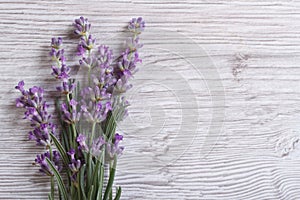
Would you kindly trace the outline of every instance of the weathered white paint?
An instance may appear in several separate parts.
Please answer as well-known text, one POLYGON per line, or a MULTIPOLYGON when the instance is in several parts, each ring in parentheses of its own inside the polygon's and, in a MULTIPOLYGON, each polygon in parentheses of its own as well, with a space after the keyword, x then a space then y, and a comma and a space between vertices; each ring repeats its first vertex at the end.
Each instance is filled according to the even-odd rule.
MULTIPOLYGON (((39 175, 31 164, 35 154, 40 151, 30 142, 26 141, 26 133, 30 128, 27 123, 21 120, 22 111, 14 109, 14 99, 18 96, 12 87, 22 78, 29 85, 37 84, 45 87, 49 91, 54 91, 56 82, 48 75, 50 71, 47 54, 50 36, 62 36, 66 39, 68 48, 76 44, 76 39, 70 37, 71 28, 70 23, 76 15, 88 16, 93 24, 93 29, 98 40, 116 48, 125 35, 124 30, 126 23, 131 17, 143 15, 147 22, 147 32, 142 36, 145 46, 142 52, 144 63, 134 82, 136 88, 130 93, 136 98, 132 101, 131 114, 132 118, 127 119, 127 127, 120 126, 126 137, 125 142, 126 150, 119 163, 119 170, 117 174, 117 183, 123 187, 123 199, 201 199, 205 200, 222 199, 234 200, 247 199, 274 199, 295 200, 300 199, 300 161, 299 152, 300 90, 300 56, 300 2, 291 0, 271 1, 244 0, 226 1, 189 0, 181 1, 164 1, 142 0, 125 1, 57 0, 48 1, 20 0, 8 1, 0 0, 1 54, 0 123, 0 199, 45 199, 48 192, 47 179, 39 175), (210 121, 219 122, 223 113, 225 117, 223 127, 211 127, 213 131, 209 133, 210 121), (185 44, 180 56, 175 51, 167 51, 173 44, 185 44), (198 61, 202 62, 194 67, 202 72, 198 75, 188 61, 198 61), (223 87, 208 88, 209 83, 221 82, 223 87), (220 80, 213 79, 216 68, 219 72, 220 80), (172 38, 173 34, 182 34, 181 38, 172 38), (165 28, 167 33, 162 37, 163 31, 154 31, 165 28), (213 63, 204 63, 210 58, 213 63), (217 128, 222 128, 221 132, 216 132, 217 128), (167 50, 157 49, 165 46, 167 50), (185 52, 189 52, 190 56, 186 56, 185 52), (200 47, 193 46, 196 42, 200 47), (215 111, 217 117, 212 117, 215 111)), ((50 92, 48 99, 56 93, 50 92)))

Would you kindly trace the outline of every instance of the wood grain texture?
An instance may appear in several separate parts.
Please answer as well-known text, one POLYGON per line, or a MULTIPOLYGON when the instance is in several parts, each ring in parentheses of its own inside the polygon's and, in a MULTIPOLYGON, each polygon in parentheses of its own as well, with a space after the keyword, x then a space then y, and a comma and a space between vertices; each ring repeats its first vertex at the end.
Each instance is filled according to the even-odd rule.
MULTIPOLYGON (((133 0, 129 1, 115 0, 111 1, 87 0, 23 0, 0 0, 0 58, 1 62, 0 113, 0 199, 46 199, 48 191, 47 178, 40 176, 31 164, 36 153, 40 151, 31 142, 27 142, 26 134, 30 129, 27 123, 21 120, 22 111, 14 109, 14 100, 18 94, 13 88, 16 83, 23 78, 29 86, 36 84, 44 87, 51 93, 46 96, 50 102, 57 83, 50 76, 50 63, 47 55, 49 48, 49 39, 53 36, 62 36, 66 42, 66 47, 73 48, 77 41, 70 36, 71 22, 76 16, 83 15, 89 18, 93 25, 93 30, 100 43, 106 43, 118 50, 125 35, 124 30, 127 22, 131 17, 142 16, 147 20, 147 32, 141 37, 145 45, 141 54, 143 62, 134 82, 135 87, 128 96, 131 100, 130 117, 120 125, 120 131, 124 133, 126 150, 120 160, 117 175, 117 184, 123 187, 123 199, 138 200, 147 199, 240 200, 270 199, 295 200, 300 199, 300 124, 300 36, 300 2, 291 0, 272 1, 244 0, 221 1, 196 0, 174 1, 133 0)), ((75 62, 74 52, 70 50, 67 54, 70 62, 75 62)))

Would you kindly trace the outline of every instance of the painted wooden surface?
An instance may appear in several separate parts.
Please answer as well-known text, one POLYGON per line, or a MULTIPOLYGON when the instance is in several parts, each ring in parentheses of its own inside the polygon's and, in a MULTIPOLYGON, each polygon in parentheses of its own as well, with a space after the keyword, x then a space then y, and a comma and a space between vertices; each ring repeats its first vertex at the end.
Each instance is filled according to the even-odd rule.
MULTIPOLYGON (((49 39, 53 36, 62 36, 66 42, 66 46, 72 48, 78 42, 71 34, 71 23, 74 17, 81 15, 88 17, 93 25, 93 31, 99 42, 111 45, 118 50, 125 35, 126 22, 132 17, 143 16, 147 23, 147 29, 142 39, 145 45, 141 53, 144 60, 134 82, 134 88, 128 96, 131 100, 130 117, 120 125, 121 132, 125 134, 125 142, 126 150, 120 159, 116 182, 123 187, 123 199, 160 199, 226 200, 271 199, 296 200, 300 198, 300 158, 299 153, 300 123, 300 2, 291 0, 274 1, 242 0, 225 1, 220 0, 212 1, 205 0, 165 1, 141 0, 126 1, 118 0, 109 1, 49 0, 0 0, 0 58, 1 62, 0 113, 0 199, 46 199, 48 191, 47 179, 39 175, 31 164, 36 153, 40 151, 31 142, 27 142, 26 134, 30 129, 27 123, 20 119, 23 112, 14 108, 14 100, 18 94, 13 88, 16 83, 23 78, 29 87, 37 83, 51 93, 46 97, 51 101, 57 82, 50 77, 50 62, 47 56, 49 48, 49 39)), ((68 52, 70 62, 75 62, 74 52, 68 52)))

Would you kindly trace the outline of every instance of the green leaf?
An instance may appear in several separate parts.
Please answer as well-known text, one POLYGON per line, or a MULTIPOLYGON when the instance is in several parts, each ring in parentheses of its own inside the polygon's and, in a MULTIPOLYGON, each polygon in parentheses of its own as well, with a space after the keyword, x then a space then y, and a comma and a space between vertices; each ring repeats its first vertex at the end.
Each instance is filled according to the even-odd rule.
POLYGON ((110 174, 106 189, 104 195, 103 200, 107 200, 107 198, 108 198, 111 191, 115 175, 116 166, 117 162, 117 158, 115 155, 113 165, 110 171, 110 174))
MULTIPOLYGON (((62 145, 63 145, 65 149, 70 149, 69 141, 68 140, 68 136, 64 121, 63 120, 59 120, 62 128, 62 135, 61 133, 62 137, 61 136, 62 145)), ((56 97, 55 102, 56 111, 58 115, 58 119, 61 119, 61 111, 59 102, 59 98, 57 98, 56 97)))
POLYGON ((109 196, 109 200, 113 200, 112 191, 111 189, 109 196))
POLYGON ((54 200, 51 195, 52 194, 48 194, 48 200, 54 200))
POLYGON ((121 196, 121 191, 122 193, 121 187, 118 187, 117 190, 116 195, 114 199, 115 200, 119 200, 121 196))
POLYGON ((90 188, 92 184, 92 169, 93 171, 92 166, 93 162, 91 153, 89 152, 88 152, 87 167, 87 174, 86 172, 87 180, 87 190, 90 190, 90 188))
POLYGON ((88 200, 94 200, 92 199, 92 195, 94 188, 94 186, 92 185, 89 191, 88 196, 88 200))
POLYGON ((68 168, 69 160, 65 150, 63 147, 54 135, 50 133, 51 139, 52 139, 54 143, 62 158, 62 160, 65 166, 68 168))
MULTIPOLYGON (((55 188, 54 177, 51 176, 51 196, 53 200, 54 198, 54 188, 55 190, 54 186, 55 188)), ((52 151, 51 148, 50 150, 52 151)))
POLYGON ((60 190, 64 200, 68 200, 68 195, 62 179, 59 173, 55 167, 52 163, 47 157, 46 160, 53 173, 56 178, 59 190, 60 190))
POLYGON ((82 194, 84 200, 86 200, 85 188, 84 175, 84 174, 86 167, 85 163, 81 168, 79 175, 79 181, 81 182, 79 182, 82 194))
POLYGON ((93 170, 93 174, 92 181, 93 185, 97 186, 94 184, 97 182, 98 176, 98 172, 100 164, 100 162, 98 159, 96 162, 96 165, 94 169, 93 170))
POLYGON ((104 167, 102 163, 101 164, 100 169, 100 173, 99 177, 100 181, 99 179, 99 185, 97 194, 97 198, 95 199, 100 200, 102 199, 103 183, 104 179, 104 167))

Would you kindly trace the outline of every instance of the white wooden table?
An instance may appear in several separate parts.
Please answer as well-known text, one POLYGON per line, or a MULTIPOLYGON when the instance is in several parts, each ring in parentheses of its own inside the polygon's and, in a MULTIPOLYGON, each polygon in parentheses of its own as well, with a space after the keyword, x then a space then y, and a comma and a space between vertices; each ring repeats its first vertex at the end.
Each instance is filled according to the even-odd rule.
MULTIPOLYGON (((74 50, 77 40, 71 36, 71 22, 76 16, 83 15, 89 18, 99 43, 104 43, 118 49, 125 35, 126 22, 132 17, 143 16, 148 24, 142 39, 145 45, 141 53, 143 63, 134 80, 134 88, 128 96, 131 100, 130 117, 120 126, 120 130, 125 136, 125 151, 119 162, 116 182, 123 187, 123 199, 146 200, 162 199, 225 200, 273 199, 300 200, 300 65, 300 2, 291 0, 271 1, 246 0, 220 1, 196 0, 174 1, 135 0, 131 1, 65 0, 0 0, 0 56, 1 60, 0 117, 0 199, 46 199, 48 191, 47 178, 40 176, 32 165, 35 155, 41 151, 33 143, 27 141, 27 133, 30 129, 28 123, 21 119, 22 111, 14 107, 14 100, 19 94, 13 89, 17 82, 24 79, 28 86, 41 85, 49 92, 46 98, 53 104, 51 97, 55 94, 56 83, 50 75, 50 62, 48 56, 50 37, 61 36, 66 40, 66 47, 74 50)), ((74 51, 68 51, 69 60, 75 62, 74 51)))

